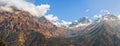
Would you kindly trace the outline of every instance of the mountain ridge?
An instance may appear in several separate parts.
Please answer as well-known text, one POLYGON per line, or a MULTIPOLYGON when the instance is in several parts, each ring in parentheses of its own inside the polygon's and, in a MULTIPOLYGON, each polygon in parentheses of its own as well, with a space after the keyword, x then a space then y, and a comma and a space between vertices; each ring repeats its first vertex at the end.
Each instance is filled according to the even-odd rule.
POLYGON ((12 8, 14 9, 14 12, 4 11, 5 10, 0 10, 0 35, 4 35, 4 40, 2 41, 5 41, 7 45, 8 46, 8 45, 11 46, 44 46, 49 38, 54 37, 59 37, 57 36, 62 37, 67 37, 69 35, 69 31, 68 33, 67 29, 57 27, 50 22, 44 17, 40 17, 40 18, 32 16, 29 12, 24 11, 17 9, 12 8))

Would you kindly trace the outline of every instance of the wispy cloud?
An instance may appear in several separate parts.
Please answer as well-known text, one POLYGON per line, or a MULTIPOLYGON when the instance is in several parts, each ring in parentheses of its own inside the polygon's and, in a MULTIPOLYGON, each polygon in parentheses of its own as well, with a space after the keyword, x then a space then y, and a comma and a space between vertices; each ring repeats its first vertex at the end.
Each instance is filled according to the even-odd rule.
POLYGON ((100 11, 101 13, 110 14, 110 11, 106 9, 101 9, 100 11))
POLYGON ((89 12, 90 10, 91 9, 86 9, 85 12, 89 12))

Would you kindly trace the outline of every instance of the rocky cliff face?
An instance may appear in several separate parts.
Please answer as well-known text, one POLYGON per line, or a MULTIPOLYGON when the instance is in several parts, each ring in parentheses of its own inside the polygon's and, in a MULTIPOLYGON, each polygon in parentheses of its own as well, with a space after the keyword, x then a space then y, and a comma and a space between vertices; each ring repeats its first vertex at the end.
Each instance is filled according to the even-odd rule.
POLYGON ((66 35, 70 33, 66 33, 67 31, 66 29, 60 28, 57 27, 48 21, 45 19, 47 18, 41 17, 40 18, 32 16, 31 14, 25 11, 20 10, 16 9, 14 9, 14 12, 11 12, 0 10, 0 35, 1 35, 3 36, 4 34, 4 39, 5 40, 1 39, 6 42, 7 46, 45 46, 47 41, 47 39, 51 38, 49 37, 65 36, 65 35, 68 36, 66 35))

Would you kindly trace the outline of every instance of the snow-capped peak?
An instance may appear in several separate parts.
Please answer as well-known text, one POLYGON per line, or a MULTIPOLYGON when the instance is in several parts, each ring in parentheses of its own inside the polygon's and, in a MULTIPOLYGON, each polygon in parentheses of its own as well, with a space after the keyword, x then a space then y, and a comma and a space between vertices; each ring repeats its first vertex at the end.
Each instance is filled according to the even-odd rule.
POLYGON ((92 21, 92 20, 87 17, 82 17, 84 18, 80 18, 80 19, 73 22, 71 22, 73 23, 68 26, 70 27, 76 27, 89 25, 92 21))
POLYGON ((106 20, 110 19, 108 20, 114 20, 119 19, 118 16, 116 16, 111 14, 107 14, 103 16, 103 19, 108 19, 106 20))
POLYGON ((78 23, 89 23, 91 20, 87 17, 82 17, 84 18, 80 18, 78 21, 78 23))
POLYGON ((115 20, 120 20, 120 19, 119 15, 118 15, 106 14, 106 15, 98 17, 97 20, 98 21, 104 21, 115 20))

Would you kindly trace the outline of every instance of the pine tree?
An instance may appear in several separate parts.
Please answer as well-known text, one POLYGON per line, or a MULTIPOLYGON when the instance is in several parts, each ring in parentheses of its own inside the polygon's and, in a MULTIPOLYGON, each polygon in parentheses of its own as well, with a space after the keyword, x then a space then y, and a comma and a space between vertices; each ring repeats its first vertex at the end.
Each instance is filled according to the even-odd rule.
POLYGON ((4 41, 4 35, 2 33, 0 36, 0 46, 6 46, 6 43, 4 41))

